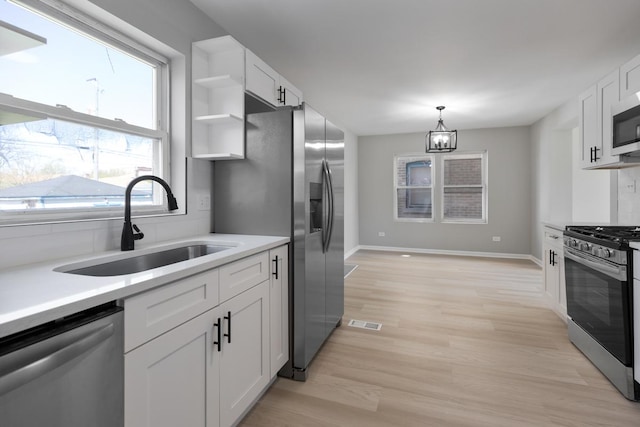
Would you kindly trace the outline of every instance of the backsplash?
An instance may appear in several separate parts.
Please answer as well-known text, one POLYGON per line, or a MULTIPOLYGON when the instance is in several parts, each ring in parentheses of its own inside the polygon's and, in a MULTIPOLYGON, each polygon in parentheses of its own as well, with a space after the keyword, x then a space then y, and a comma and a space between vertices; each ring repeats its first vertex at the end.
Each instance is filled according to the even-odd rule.
POLYGON ((618 170, 618 224, 640 225, 640 166, 636 166, 618 170))

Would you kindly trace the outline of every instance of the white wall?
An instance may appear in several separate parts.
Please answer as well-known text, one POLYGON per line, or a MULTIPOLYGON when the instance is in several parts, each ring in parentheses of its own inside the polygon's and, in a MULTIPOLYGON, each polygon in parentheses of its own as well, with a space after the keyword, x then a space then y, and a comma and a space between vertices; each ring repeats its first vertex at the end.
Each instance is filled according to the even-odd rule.
POLYGON ((634 167, 620 169, 618 173, 618 186, 617 190, 618 200, 618 220, 620 224, 640 226, 640 166, 634 167))
MULTIPOLYGON (((196 210, 194 194, 210 193, 211 165, 208 161, 187 160, 186 154, 190 136, 190 54, 192 41, 224 35, 224 30, 205 16, 187 0, 95 0, 91 2, 76 0, 78 7, 92 11, 130 35, 147 38, 149 34, 161 42, 164 46, 156 46, 172 59, 176 68, 173 77, 182 81, 182 85, 174 86, 175 92, 172 101, 172 112, 174 123, 172 134, 174 152, 172 170, 182 170, 172 178, 172 186, 179 196, 179 205, 187 207, 187 214, 148 218, 140 218, 135 221, 145 234, 144 240, 136 242, 137 247, 169 239, 185 237, 209 232, 211 227, 210 212, 196 210), (97 10, 94 4, 101 7, 110 14, 97 10), (185 200, 185 186, 190 198, 185 200)), ((0 227, 0 268, 15 266, 52 259, 63 258, 119 248, 122 219, 6 227, 0 227)))
POLYGON ((358 146, 358 188, 359 192, 360 244, 367 246, 436 250, 528 255, 530 251, 530 238, 531 188, 530 183, 531 169, 528 127, 513 127, 509 128, 466 130, 459 131, 458 152, 488 150, 488 224, 419 223, 393 221, 393 159, 395 154, 424 152, 424 133, 371 136, 359 137, 358 146), (493 242, 492 236, 501 236, 501 242, 493 242), (385 232, 385 237, 378 237, 379 231, 385 232))
POLYGON ((345 133, 345 166, 344 177, 345 181, 344 202, 345 214, 344 223, 344 250, 345 256, 349 256, 356 250, 359 245, 359 231, 358 190, 358 137, 347 131, 345 133))
POLYGON ((542 245, 543 223, 551 223, 563 225, 581 222, 586 223, 616 223, 615 206, 617 172, 606 170, 582 170, 579 160, 581 156, 577 133, 578 115, 577 97, 570 100, 531 126, 532 191, 531 254, 538 259, 542 259, 542 245))

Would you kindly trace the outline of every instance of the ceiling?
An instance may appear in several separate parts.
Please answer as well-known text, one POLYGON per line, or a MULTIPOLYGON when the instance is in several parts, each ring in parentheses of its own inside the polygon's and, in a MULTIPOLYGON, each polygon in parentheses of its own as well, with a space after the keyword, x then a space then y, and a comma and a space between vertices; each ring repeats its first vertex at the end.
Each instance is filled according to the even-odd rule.
POLYGON ((435 128, 438 116, 436 106, 445 104, 444 121, 449 128, 465 129, 530 125, 569 100, 623 63, 640 53, 640 0, 240 0, 191 0, 234 37, 304 92, 305 99, 316 109, 357 135, 423 132, 435 128))

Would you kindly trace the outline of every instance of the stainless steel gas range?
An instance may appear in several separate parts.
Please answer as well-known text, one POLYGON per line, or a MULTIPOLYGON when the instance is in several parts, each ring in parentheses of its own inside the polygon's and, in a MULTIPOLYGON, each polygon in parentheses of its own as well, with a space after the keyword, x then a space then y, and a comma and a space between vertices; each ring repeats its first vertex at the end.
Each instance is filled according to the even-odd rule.
POLYGON ((633 277, 632 266, 633 252, 628 243, 640 240, 640 228, 621 226, 567 226, 564 235, 565 271, 569 338, 620 391, 627 399, 634 400, 640 399, 640 385, 634 381, 633 370, 633 277))

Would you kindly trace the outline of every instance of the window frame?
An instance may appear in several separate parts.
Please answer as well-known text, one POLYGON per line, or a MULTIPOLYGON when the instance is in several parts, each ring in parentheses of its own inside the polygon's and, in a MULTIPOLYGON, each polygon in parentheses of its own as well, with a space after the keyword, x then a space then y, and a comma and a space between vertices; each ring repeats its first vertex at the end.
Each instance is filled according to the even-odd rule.
POLYGON ((434 215, 436 204, 434 194, 434 177, 435 179, 434 167, 436 159, 434 155, 422 153, 410 153, 406 154, 398 154, 394 155, 394 165, 393 169, 394 177, 394 187, 393 191, 394 195, 393 212, 394 221, 403 222, 414 222, 423 223, 434 222, 434 215), (430 217, 416 218, 402 218, 398 216, 398 190, 403 190, 418 189, 429 189, 431 192, 431 213, 430 217), (405 163, 405 170, 408 171, 408 165, 417 161, 431 162, 431 185, 425 186, 408 185, 408 179, 407 181, 407 185, 401 186, 398 182, 398 161, 402 158, 411 158, 415 160, 405 163))
MULTIPOLYGON (((102 43, 110 45, 155 68, 154 116, 153 120, 155 129, 133 125, 117 119, 109 119, 75 111, 64 106, 53 106, 15 97, 9 94, 0 93, 0 106, 7 110, 38 117, 55 119, 98 128, 155 139, 159 141, 154 149, 153 160, 155 173, 171 185, 170 97, 171 63, 168 59, 156 51, 148 48, 132 38, 72 7, 56 0, 8 0, 13 4, 27 9, 37 14, 43 14, 63 25, 95 39, 102 43)), ((103 207, 99 208, 57 208, 42 210, 20 209, 0 212, 0 226, 5 226, 63 222, 82 220, 110 219, 122 216, 122 207, 103 207)), ((154 191, 154 204, 150 206, 135 206, 137 216, 166 215, 166 198, 163 193, 154 191)))
POLYGON ((481 151, 473 151, 442 154, 438 165, 440 168, 440 181, 438 187, 441 201, 440 206, 440 211, 439 219, 441 223, 468 224, 488 224, 488 184, 487 180, 488 172, 488 154, 486 150, 481 151), (477 219, 469 218, 445 218, 445 204, 444 202, 445 188, 482 188, 482 218, 477 219), (445 185, 445 161, 448 159, 479 159, 481 160, 481 184, 475 185, 445 185))

